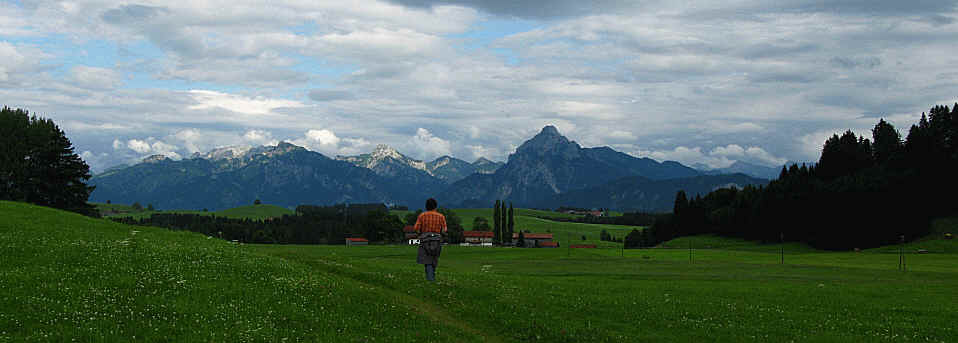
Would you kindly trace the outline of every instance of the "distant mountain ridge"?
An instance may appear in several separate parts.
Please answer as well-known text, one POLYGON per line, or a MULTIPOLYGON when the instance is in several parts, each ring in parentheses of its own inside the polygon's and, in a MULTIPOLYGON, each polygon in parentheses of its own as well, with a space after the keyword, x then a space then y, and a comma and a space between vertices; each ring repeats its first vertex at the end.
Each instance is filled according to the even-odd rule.
POLYGON ((535 207, 562 193, 597 186, 629 176, 639 176, 655 179, 677 178, 702 175, 698 171, 675 162, 660 163, 647 158, 638 158, 619 152, 607 147, 585 148, 561 135, 554 126, 546 126, 536 136, 525 142, 510 156, 507 163, 492 174, 474 174, 450 186, 441 196, 444 201, 454 204, 476 204, 491 203, 498 199, 513 201, 520 206, 535 207))
MULTIPOLYGON (((449 156, 442 156, 430 162, 425 162, 411 158, 384 144, 379 144, 372 153, 353 156, 337 156, 336 159, 348 162, 357 166, 370 169, 381 175, 391 177, 413 177, 413 175, 424 173, 444 183, 451 183, 462 179, 474 173, 492 173, 504 164, 493 162, 483 158, 478 159, 474 164, 449 156)), ((425 183, 425 176, 418 175, 425 183)))
POLYGON ((255 199, 285 207, 290 207, 302 204, 326 204, 350 202, 379 202, 389 204, 415 204, 424 202, 430 192, 439 192, 428 185, 411 184, 406 180, 399 180, 382 177, 369 169, 357 167, 349 163, 332 159, 286 142, 277 145, 254 148, 241 154, 211 160, 198 156, 177 161, 165 158, 152 158, 150 163, 140 163, 126 168, 114 170, 93 177, 89 182, 97 187, 91 195, 90 201, 152 204, 161 209, 202 209, 219 210, 252 203, 255 199), (419 188, 423 193, 408 191, 419 188))
POLYGON ((414 208, 421 207, 427 197, 435 197, 445 207, 489 207, 499 198, 523 207, 550 208, 561 206, 617 208, 661 211, 670 209, 678 188, 693 193, 733 185, 762 184, 768 180, 741 175, 710 175, 672 161, 658 162, 648 158, 639 158, 605 147, 585 148, 561 135, 554 126, 546 126, 535 136, 526 141, 510 154, 506 163, 492 162, 482 157, 471 163, 445 155, 429 162, 412 159, 385 145, 377 146, 373 152, 356 156, 329 157, 286 142, 274 146, 218 148, 204 154, 197 153, 186 159, 175 161, 160 155, 149 157, 132 166, 113 168, 89 180, 96 188, 91 195, 90 201, 151 204, 160 209, 224 209, 252 203, 255 199, 285 207, 292 207, 302 204, 324 204, 370 202, 405 205, 414 208))

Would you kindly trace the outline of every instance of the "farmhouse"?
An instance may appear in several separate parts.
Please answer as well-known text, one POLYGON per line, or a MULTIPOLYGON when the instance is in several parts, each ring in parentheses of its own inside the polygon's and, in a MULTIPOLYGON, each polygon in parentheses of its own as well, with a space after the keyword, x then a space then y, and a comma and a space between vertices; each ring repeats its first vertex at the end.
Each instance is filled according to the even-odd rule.
MULTIPOLYGON (((553 233, 524 233, 523 235, 525 247, 539 247, 543 243, 552 242, 553 238, 553 233)), ((513 241, 518 243, 519 234, 514 232, 513 237, 513 241)))
POLYGON ((544 248, 557 248, 559 247, 558 242, 541 242, 543 243, 539 243, 539 247, 544 248))
POLYGON ((492 245, 493 243, 494 233, 487 231, 463 231, 463 235, 465 242, 471 245, 492 245))
POLYGON ((364 238, 346 238, 346 246, 367 245, 368 245, 368 240, 364 238))

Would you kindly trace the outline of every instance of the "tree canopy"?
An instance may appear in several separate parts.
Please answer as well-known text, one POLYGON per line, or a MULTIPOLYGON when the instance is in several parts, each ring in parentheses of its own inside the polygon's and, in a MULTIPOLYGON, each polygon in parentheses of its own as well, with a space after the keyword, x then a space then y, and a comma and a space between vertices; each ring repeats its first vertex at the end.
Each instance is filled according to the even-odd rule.
POLYGON ((0 112, 0 160, 0 199, 26 202, 75 212, 87 215, 97 215, 95 207, 87 203, 90 194, 94 188, 84 183, 91 178, 89 167, 74 151, 74 147, 63 131, 51 120, 31 115, 26 110, 4 107, 0 112))

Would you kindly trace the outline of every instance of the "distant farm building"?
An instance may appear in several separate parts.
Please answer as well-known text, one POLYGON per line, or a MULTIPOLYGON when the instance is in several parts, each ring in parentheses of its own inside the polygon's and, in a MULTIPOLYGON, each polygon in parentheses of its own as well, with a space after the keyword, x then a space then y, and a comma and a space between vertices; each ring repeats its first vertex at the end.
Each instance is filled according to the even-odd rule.
POLYGON ((541 242, 543 243, 539 243, 539 247, 544 248, 557 248, 559 247, 558 242, 541 242))
MULTIPOLYGON (((523 233, 524 243, 524 247, 540 247, 542 243, 552 242, 553 238, 553 233, 523 233)), ((514 232, 513 237, 513 241, 518 243, 519 234, 514 232)))
POLYGON ((565 211, 565 213, 575 215, 591 215, 596 217, 600 217, 605 216, 605 212, 604 212, 600 210, 567 210, 569 211, 565 211))
POLYGON ((463 235, 465 242, 470 245, 492 245, 493 243, 494 233, 487 231, 463 231, 463 235))
POLYGON ((346 238, 346 246, 347 246, 368 245, 369 241, 367 239, 363 238, 346 238))

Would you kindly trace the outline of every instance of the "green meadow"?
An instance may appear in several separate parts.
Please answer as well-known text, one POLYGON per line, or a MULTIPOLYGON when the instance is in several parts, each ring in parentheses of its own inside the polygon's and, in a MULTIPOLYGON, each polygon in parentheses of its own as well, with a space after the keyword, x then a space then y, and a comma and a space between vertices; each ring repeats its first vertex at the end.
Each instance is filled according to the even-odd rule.
POLYGON ((131 205, 117 204, 94 203, 102 215, 106 217, 131 217, 135 219, 147 218, 156 213, 172 213, 187 214, 210 215, 239 219, 263 219, 294 214, 294 211, 279 206, 266 204, 242 206, 238 207, 214 212, 193 210, 174 210, 152 211, 146 209, 136 210, 131 205))
MULTIPOLYGON (((785 264, 781 264, 782 245, 764 245, 709 236, 684 238, 653 249, 529 249, 446 246, 440 261, 436 283, 424 282, 422 266, 415 264, 416 247, 375 245, 362 247, 233 244, 193 233, 124 225, 20 203, 0 201, 0 341, 266 341, 289 342, 658 342, 691 341, 726 342, 751 341, 776 342, 958 342, 958 267, 957 241, 932 237, 901 247, 889 247, 856 252, 824 252, 793 244, 785 244, 785 264), (899 251, 905 251, 908 271, 898 271, 899 251), (925 246, 934 248, 928 255, 915 252, 925 246)), ((563 227, 558 224, 540 223, 554 232, 600 230, 606 226, 563 227)), ((956 220, 938 221, 936 231, 954 232, 956 220)))

